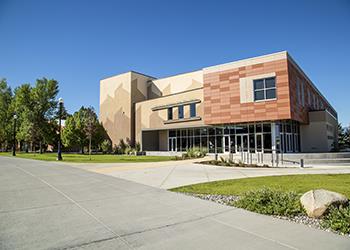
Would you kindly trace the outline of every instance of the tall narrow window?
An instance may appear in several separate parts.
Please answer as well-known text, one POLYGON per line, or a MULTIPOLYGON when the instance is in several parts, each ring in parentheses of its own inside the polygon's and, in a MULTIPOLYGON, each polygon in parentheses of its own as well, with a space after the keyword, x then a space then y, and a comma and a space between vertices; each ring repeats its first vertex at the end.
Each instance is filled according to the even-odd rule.
POLYGON ((185 106, 181 105, 179 106, 178 107, 178 119, 183 119, 184 117, 184 107, 185 106))
POLYGON ((168 120, 172 120, 173 118, 173 108, 171 107, 169 108, 168 109, 168 120))
POLYGON ((305 94, 304 90, 305 84, 303 80, 301 83, 301 95, 302 99, 301 97, 302 101, 302 105, 304 108, 305 104, 305 94))
POLYGON ((276 98, 276 90, 275 77, 269 77, 271 78, 266 78, 262 79, 254 80, 254 97, 255 101, 263 100, 274 99, 276 98))
POLYGON ((196 104, 195 103, 191 103, 190 106, 190 117, 196 117, 196 104))

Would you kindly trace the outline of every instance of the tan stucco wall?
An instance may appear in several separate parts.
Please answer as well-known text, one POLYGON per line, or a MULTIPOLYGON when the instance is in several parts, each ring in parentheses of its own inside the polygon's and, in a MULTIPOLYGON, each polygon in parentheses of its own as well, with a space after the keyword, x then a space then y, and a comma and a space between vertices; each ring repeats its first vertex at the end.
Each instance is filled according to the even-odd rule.
POLYGON ((126 73, 100 80, 100 113, 99 118, 106 130, 113 144, 118 144, 121 138, 125 140, 128 138, 132 140, 134 139, 134 103, 147 99, 147 93, 148 81, 153 78, 133 72, 128 72, 126 73))
POLYGON ((300 126, 301 148, 302 152, 327 152, 331 151, 333 147, 337 144, 336 127, 337 129, 337 120, 333 117, 326 111, 317 111, 313 112, 309 112, 309 124, 302 125, 300 126), (331 125, 335 129, 331 132, 327 130, 327 125, 331 125), (334 139, 328 139, 328 136, 332 136, 334 139))
MULTIPOLYGON (((196 126, 203 126, 204 124, 203 119, 194 121, 179 122, 175 123, 168 124, 164 124, 164 121, 167 121, 167 109, 152 111, 152 108, 163 105, 173 104, 197 99, 202 101, 196 104, 197 117, 203 117, 203 89, 198 89, 189 91, 173 95, 171 95, 141 102, 136 104, 136 141, 141 141, 141 130, 162 130, 174 128, 178 128, 196 126)), ((184 110, 185 118, 189 116, 189 109, 188 105, 185 105, 184 110)), ((177 108, 173 108, 174 118, 178 117, 177 116, 177 108)))
POLYGON ((154 85, 152 89, 155 89, 154 92, 157 92, 157 90, 162 93, 162 96, 173 94, 197 88, 199 88, 203 87, 203 74, 202 70, 198 70, 200 71, 196 71, 188 73, 181 74, 164 78, 153 80, 153 85, 154 85))

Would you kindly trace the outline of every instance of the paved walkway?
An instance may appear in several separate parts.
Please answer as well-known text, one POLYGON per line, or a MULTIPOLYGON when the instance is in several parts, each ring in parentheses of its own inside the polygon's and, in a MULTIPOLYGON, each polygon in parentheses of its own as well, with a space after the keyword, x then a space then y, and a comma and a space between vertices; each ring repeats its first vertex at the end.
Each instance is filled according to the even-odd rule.
POLYGON ((199 160, 192 160, 188 161, 178 161, 151 163, 129 163, 107 164, 74 164, 74 166, 94 172, 121 178, 143 184, 164 189, 204 182, 229 179, 234 179, 252 177, 279 175, 302 174, 317 174, 340 173, 350 173, 350 164, 345 164, 336 166, 328 165, 320 165, 301 169, 300 167, 278 168, 243 168, 214 166, 192 163, 199 160))
POLYGON ((350 249, 350 239, 290 222, 252 213, 242 210, 187 196, 109 176, 91 172, 61 164, 29 160, 0 157, 0 249, 350 249))

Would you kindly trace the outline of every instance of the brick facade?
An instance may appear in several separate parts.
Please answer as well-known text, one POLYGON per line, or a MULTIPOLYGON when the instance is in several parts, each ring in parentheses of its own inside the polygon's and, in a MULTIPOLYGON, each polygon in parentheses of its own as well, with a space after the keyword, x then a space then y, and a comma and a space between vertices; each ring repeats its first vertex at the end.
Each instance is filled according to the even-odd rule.
POLYGON ((269 62, 250 65, 223 71, 204 74, 204 120, 206 124, 215 124, 234 123, 260 121, 273 120, 291 119, 290 104, 290 93, 288 81, 288 66, 287 59, 283 59, 269 62), (247 103, 241 103, 240 98, 240 87, 239 78, 269 73, 276 72, 276 77, 277 99, 273 100, 247 103))

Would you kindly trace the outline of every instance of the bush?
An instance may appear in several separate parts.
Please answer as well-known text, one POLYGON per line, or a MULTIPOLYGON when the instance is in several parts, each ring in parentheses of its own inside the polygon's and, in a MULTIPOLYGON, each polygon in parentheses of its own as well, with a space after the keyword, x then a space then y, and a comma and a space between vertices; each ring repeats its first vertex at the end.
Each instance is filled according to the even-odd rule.
POLYGON ((110 140, 106 139, 101 143, 101 148, 104 154, 105 153, 110 152, 111 148, 111 144, 110 140))
POLYGON ((141 150, 141 146, 139 142, 136 142, 135 147, 136 152, 140 152, 141 150))
POLYGON ((344 206, 336 207, 335 206, 330 208, 328 212, 324 217, 320 225, 324 228, 329 228, 335 231, 340 232, 344 234, 350 234, 350 206, 348 206, 342 207, 344 206))
POLYGON ((194 147, 187 149, 186 153, 183 154, 182 157, 184 159, 199 158, 204 157, 207 153, 207 151, 199 148, 197 147, 194 147))
POLYGON ((258 190, 245 192, 239 200, 233 203, 234 206, 246 209, 255 212, 263 214, 273 215, 288 216, 292 216, 303 213, 303 210, 299 201, 299 196, 294 192, 285 192, 268 188, 258 190))

